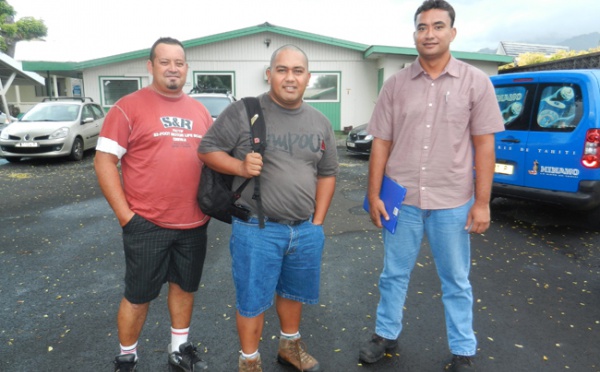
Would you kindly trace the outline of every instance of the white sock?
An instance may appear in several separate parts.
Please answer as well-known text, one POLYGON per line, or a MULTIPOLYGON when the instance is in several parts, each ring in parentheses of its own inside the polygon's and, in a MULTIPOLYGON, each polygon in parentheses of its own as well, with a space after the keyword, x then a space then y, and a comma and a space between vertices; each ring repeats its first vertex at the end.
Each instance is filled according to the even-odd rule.
POLYGON ((299 331, 293 334, 287 334, 282 331, 281 332, 281 337, 286 339, 293 340, 300 338, 300 334, 299 331))
POLYGON ((254 351, 256 352, 250 354, 246 354, 242 352, 241 353, 242 358, 245 359, 256 359, 260 355, 258 350, 254 351))
POLYGON ((128 355, 132 354, 135 355, 135 359, 137 360, 137 348, 138 342, 136 341, 133 345, 129 346, 122 346, 124 345, 120 344, 121 355, 128 355))
POLYGON ((179 351, 179 346, 187 342, 188 341, 189 327, 184 329, 176 329, 172 327, 171 328, 171 352, 175 351, 179 351))

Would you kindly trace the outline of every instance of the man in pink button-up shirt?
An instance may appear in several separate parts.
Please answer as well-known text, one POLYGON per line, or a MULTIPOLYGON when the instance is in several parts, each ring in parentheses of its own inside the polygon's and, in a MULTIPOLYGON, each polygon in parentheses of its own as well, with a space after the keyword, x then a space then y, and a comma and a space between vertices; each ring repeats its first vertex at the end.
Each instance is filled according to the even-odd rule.
POLYGON ((472 326, 472 289, 468 278, 470 265, 470 233, 484 233, 490 225, 489 203, 495 163, 494 134, 503 130, 503 123, 492 84, 485 73, 452 57, 449 48, 457 33, 453 26, 455 15, 453 8, 444 0, 426 0, 416 12, 414 39, 419 56, 411 66, 400 71, 385 82, 368 126, 368 132, 374 136, 370 159, 368 193, 371 221, 381 229, 381 218, 389 218, 379 196, 383 175, 387 175, 407 188, 407 194, 400 212, 395 234, 382 230, 385 251, 384 268, 380 278, 380 301, 378 306, 375 334, 360 350, 360 359, 368 363, 374 363, 396 346, 402 327, 402 312, 410 275, 420 249, 423 235, 427 235, 442 285, 449 348, 453 356, 448 368, 455 371, 472 370, 477 341, 472 326))

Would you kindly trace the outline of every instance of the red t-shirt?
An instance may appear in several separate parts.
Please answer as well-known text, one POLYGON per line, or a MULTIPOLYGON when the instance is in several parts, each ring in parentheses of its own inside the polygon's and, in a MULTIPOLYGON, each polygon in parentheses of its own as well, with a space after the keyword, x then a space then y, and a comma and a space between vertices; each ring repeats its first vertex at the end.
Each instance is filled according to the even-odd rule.
POLYGON ((203 105, 185 94, 177 98, 164 97, 147 87, 119 99, 106 116, 97 147, 98 151, 114 154, 120 158, 122 171, 123 185, 127 201, 133 212, 162 227, 174 229, 187 229, 202 225, 209 220, 200 210, 196 199, 202 165, 197 156, 197 148, 213 120, 203 105))

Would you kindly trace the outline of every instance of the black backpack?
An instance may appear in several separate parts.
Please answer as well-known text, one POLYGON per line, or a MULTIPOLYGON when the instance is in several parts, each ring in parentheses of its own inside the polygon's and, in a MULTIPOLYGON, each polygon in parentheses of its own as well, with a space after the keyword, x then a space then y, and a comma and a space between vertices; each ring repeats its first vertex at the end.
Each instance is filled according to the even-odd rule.
MULTIPOLYGON (((234 176, 219 173, 204 165, 201 174, 201 179, 197 197, 200 208, 203 213, 224 222, 232 224, 232 216, 245 220, 249 219, 251 215, 251 211, 245 207, 236 203, 241 196, 242 191, 252 179, 255 179, 255 184, 253 198, 256 202, 257 209, 256 213, 258 218, 260 227, 264 228, 264 215, 260 193, 260 177, 256 177, 247 179, 235 190, 232 190, 234 176)), ((262 111, 259 100, 255 97, 246 97, 241 99, 245 105, 249 120, 252 151, 264 155, 264 150, 266 146, 266 127, 262 111)))

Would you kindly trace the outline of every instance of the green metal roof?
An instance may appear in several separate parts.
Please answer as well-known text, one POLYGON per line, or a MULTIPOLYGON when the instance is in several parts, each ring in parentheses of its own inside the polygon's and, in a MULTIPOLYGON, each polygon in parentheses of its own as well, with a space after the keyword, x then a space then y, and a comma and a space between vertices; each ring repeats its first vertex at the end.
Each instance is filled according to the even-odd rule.
POLYGON ((211 43, 234 39, 240 37, 252 35, 260 33, 267 32, 303 39, 335 46, 358 51, 365 51, 369 46, 367 45, 334 38, 300 31, 277 26, 271 24, 267 22, 260 25, 223 33, 187 41, 183 42, 185 47, 193 47, 211 43))
MULTIPOLYGON (((271 33, 293 37, 357 51, 364 53, 364 58, 378 54, 397 54, 418 56, 415 48, 392 47, 382 46, 372 46, 300 31, 277 26, 267 22, 259 25, 190 40, 182 41, 185 49, 262 33, 271 33)), ((78 62, 22 61, 23 69, 28 71, 45 72, 63 76, 80 77, 83 70, 96 67, 142 58, 149 58, 150 48, 125 53, 96 59, 78 62)), ((456 58, 495 62, 504 64, 512 62, 512 57, 499 55, 463 52, 452 52, 456 58)))
POLYGON ((66 76, 74 78, 81 78, 81 71, 77 67, 77 63, 73 62, 66 62, 44 61, 23 61, 21 62, 23 70, 36 72, 42 75, 49 73, 61 76, 66 76))

